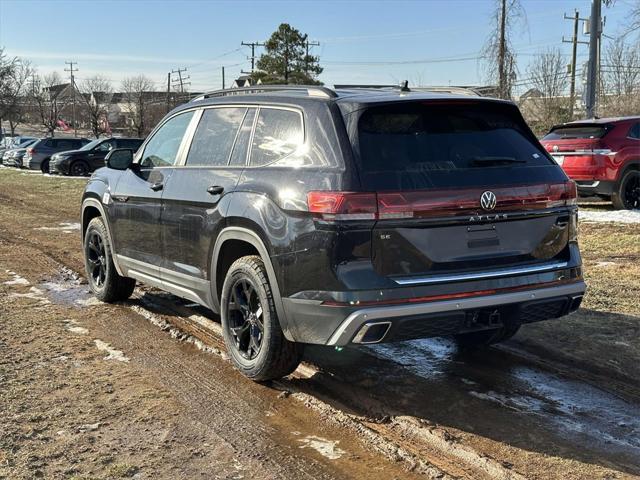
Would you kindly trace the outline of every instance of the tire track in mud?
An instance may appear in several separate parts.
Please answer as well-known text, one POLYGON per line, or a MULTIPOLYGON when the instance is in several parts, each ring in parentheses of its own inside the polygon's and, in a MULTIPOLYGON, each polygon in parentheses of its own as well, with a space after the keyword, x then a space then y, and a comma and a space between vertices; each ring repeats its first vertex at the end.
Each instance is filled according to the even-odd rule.
MULTIPOLYGON (((296 410, 304 410, 289 401, 278 399, 276 393, 239 376, 229 363, 216 361, 186 345, 176 344, 170 336, 164 335, 148 322, 150 316, 157 316, 135 300, 114 306, 99 304, 99 307, 113 310, 109 320, 93 319, 91 333, 108 340, 132 360, 149 371, 174 394, 194 421, 217 433, 219 439, 233 450, 240 461, 249 465, 259 464, 265 475, 254 478, 318 479, 361 478, 364 474, 357 465, 361 459, 378 473, 366 475, 372 478, 414 478, 413 474, 391 463, 385 467, 386 460, 365 457, 367 453, 362 447, 356 448, 359 440, 348 443, 343 439, 341 446, 349 453, 346 458, 331 462, 315 459, 315 453, 309 454, 292 431, 299 430, 298 435, 318 432, 318 425, 305 425, 307 415, 296 410), (297 422, 286 421, 287 416, 292 416, 297 422), (126 333, 113 338, 113 332, 126 333), (273 423, 269 417, 282 417, 273 423), (385 470, 396 473, 382 474, 385 470), (292 438, 282 438, 288 434, 292 438), (349 466, 352 471, 344 471, 349 466)), ((26 255, 31 265, 31 269, 51 277, 53 265, 59 270, 62 266, 47 253, 39 250, 37 244, 21 245, 2 235, 1 242, 39 251, 41 255, 26 255)), ((174 335, 181 340, 187 339, 186 334, 175 331, 174 335)), ((325 430, 335 434, 331 428, 319 428, 321 436, 325 430)), ((438 471, 434 478, 449 478, 438 471)), ((144 292, 138 291, 138 296, 145 296, 144 292)))

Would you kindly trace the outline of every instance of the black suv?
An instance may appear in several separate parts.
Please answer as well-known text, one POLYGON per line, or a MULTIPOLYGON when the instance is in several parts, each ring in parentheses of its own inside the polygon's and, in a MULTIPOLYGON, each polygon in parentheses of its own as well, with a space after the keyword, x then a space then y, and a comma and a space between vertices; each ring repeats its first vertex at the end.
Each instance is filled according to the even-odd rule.
POLYGON ((560 317, 577 309, 585 291, 577 239, 576 188, 536 139, 514 104, 496 99, 383 89, 337 89, 283 86, 214 91, 170 112, 135 154, 130 150, 113 150, 107 157, 108 167, 95 172, 88 184, 82 202, 82 231, 88 281, 97 298, 107 302, 127 299, 138 280, 206 306, 221 315, 224 338, 234 364, 248 377, 261 381, 289 374, 299 363, 304 343, 341 346, 450 335, 463 347, 488 345, 512 337, 522 324, 560 317))
POLYGON ((132 138, 103 138, 94 140, 88 143, 78 150, 73 150, 57 153, 52 156, 49 165, 50 173, 54 174, 58 173, 66 175, 83 176, 105 166, 105 156, 113 149, 119 148, 129 149, 136 151, 142 143, 144 139, 132 138))

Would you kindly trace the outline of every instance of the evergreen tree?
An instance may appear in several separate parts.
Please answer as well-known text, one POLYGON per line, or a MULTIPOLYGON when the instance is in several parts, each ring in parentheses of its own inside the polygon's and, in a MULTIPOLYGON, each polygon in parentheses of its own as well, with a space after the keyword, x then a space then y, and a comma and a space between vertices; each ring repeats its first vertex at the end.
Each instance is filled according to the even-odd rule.
POLYGON ((258 70, 251 75, 254 82, 260 80, 265 84, 305 84, 316 85, 321 84, 316 77, 324 70, 319 64, 319 57, 307 54, 307 47, 308 35, 302 33, 288 24, 282 23, 265 44, 265 53, 260 56, 257 63, 258 70))

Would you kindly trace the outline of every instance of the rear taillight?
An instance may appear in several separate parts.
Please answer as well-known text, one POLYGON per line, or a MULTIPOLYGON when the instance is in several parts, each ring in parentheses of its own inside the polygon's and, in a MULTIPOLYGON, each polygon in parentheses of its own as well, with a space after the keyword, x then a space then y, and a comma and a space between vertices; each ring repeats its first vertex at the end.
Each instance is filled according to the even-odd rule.
POLYGON ((577 188, 575 182, 569 181, 563 183, 478 189, 414 191, 406 192, 350 192, 316 191, 308 192, 308 203, 309 211, 324 220, 377 220, 421 218, 468 215, 487 214, 507 211, 550 208, 562 206, 575 205, 577 201, 577 188), (488 211, 483 209, 480 204, 480 197, 489 190, 497 198, 494 207, 488 211))
POLYGON ((36 153, 34 148, 32 147, 28 148, 27 147, 26 153, 31 154, 31 155, 36 153))
POLYGON ((320 191, 311 191, 307 196, 309 211, 317 215, 326 220, 371 220, 375 219, 377 214, 376 193, 348 192, 320 191))

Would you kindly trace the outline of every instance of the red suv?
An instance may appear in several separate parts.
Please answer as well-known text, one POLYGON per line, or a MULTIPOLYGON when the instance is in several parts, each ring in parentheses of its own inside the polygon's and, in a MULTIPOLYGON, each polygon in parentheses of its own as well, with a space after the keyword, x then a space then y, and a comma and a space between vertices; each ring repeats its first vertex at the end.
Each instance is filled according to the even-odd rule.
POLYGON ((579 194, 586 196, 595 195, 611 199, 616 209, 640 209, 640 116, 630 117, 593 119, 577 121, 554 126, 541 141, 545 148, 563 168, 567 175, 577 183, 579 194))

